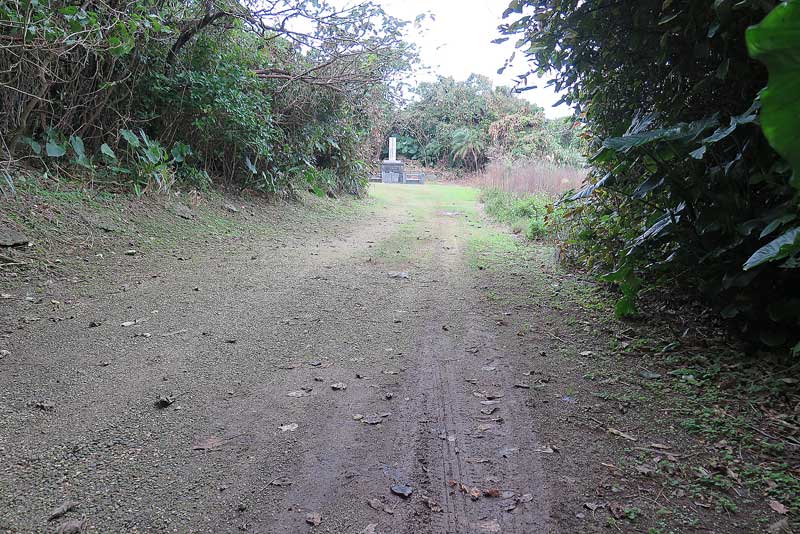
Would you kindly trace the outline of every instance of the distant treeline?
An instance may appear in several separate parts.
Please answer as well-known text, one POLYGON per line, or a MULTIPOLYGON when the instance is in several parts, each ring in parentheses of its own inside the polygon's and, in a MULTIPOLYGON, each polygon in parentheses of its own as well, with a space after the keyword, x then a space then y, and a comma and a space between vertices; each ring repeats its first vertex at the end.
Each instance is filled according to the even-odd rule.
POLYGON ((508 87, 494 87, 487 77, 473 74, 463 82, 441 76, 434 82, 423 82, 414 89, 414 98, 397 110, 389 126, 390 132, 398 136, 398 153, 428 166, 436 165, 471 170, 481 170, 488 161, 503 158, 544 160, 564 165, 579 166, 583 164, 582 143, 579 137, 580 130, 571 119, 546 119, 543 109, 521 98, 508 87))

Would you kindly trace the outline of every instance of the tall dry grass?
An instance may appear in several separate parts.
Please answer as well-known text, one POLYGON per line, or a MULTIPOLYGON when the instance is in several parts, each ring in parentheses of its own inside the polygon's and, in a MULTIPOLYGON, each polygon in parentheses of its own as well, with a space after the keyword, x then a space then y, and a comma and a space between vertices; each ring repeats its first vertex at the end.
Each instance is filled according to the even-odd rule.
POLYGON ((586 176, 586 171, 580 168, 561 166, 549 162, 529 160, 517 161, 504 161, 499 160, 489 163, 483 173, 472 176, 469 184, 484 189, 495 189, 518 194, 526 194, 545 193, 552 197, 556 197, 571 189, 579 189, 586 176))

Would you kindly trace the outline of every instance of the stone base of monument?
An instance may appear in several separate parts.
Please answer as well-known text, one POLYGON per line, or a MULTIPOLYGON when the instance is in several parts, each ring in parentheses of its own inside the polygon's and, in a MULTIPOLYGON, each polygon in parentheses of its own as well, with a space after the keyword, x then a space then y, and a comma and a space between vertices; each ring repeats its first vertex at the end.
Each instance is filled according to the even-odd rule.
POLYGON ((405 183, 405 176, 404 165, 402 161, 393 160, 384 160, 381 165, 381 181, 384 183, 405 183))

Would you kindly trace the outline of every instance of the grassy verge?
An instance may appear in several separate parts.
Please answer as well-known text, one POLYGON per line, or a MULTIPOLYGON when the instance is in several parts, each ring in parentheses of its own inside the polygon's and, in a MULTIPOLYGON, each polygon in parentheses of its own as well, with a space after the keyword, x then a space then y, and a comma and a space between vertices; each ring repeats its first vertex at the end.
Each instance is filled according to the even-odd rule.
POLYGON ((499 222, 509 225, 514 233, 523 235, 531 240, 541 239, 547 236, 560 220, 560 215, 553 210, 551 197, 545 193, 517 194, 495 189, 484 189, 481 194, 481 199, 484 204, 487 215, 499 222))
POLYGON ((330 221, 353 219, 361 214, 368 206, 349 197, 338 200, 303 194, 298 202, 273 201, 254 195, 228 195, 216 190, 185 193, 176 191, 168 194, 150 195, 138 198, 131 194, 96 191, 79 182, 54 182, 33 178, 18 181, 14 196, 0 197, 0 227, 8 227, 27 236, 30 245, 5 249, 0 258, 0 289, 16 286, 22 276, 64 274, 93 271, 96 265, 112 262, 133 249, 136 254, 165 253, 178 249, 190 250, 214 240, 235 239, 245 236, 263 236, 306 231, 310 227, 326 233, 330 221))
MULTIPOLYGON (((565 451, 570 447, 570 432, 590 433, 601 445, 585 456, 577 453, 566 461, 608 467, 610 476, 598 469, 586 475, 584 492, 594 496, 589 506, 603 505, 590 513, 574 493, 564 496, 573 511, 585 519, 584 527, 608 528, 610 532, 646 532, 650 534, 670 534, 691 531, 744 532, 789 532, 800 507, 800 430, 797 423, 798 391, 797 366, 767 357, 751 358, 693 303, 654 301, 643 312, 649 321, 619 321, 614 318, 612 295, 586 277, 566 272, 554 261, 552 247, 544 242, 531 243, 478 233, 473 240, 473 255, 484 275, 485 298, 497 306, 497 311, 531 309, 531 313, 511 325, 517 336, 532 340, 537 349, 546 348, 548 356, 534 357, 538 376, 544 377, 536 404, 545 422, 539 430, 542 439, 563 440, 565 451), (583 409, 571 411, 552 401, 553 393, 573 399, 583 409), (614 437, 606 428, 623 429, 630 438, 614 437), (552 430, 546 425, 549 420, 566 422, 552 430)), ((505 209, 512 214, 516 203, 512 200, 505 209)))

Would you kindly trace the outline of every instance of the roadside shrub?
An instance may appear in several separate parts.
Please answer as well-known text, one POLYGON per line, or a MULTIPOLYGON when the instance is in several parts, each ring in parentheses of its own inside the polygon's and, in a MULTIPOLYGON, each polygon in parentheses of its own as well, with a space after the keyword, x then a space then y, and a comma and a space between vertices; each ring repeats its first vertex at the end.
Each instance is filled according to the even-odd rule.
POLYGON ((471 74, 465 81, 440 76, 436 81, 420 83, 414 90, 416 97, 395 111, 392 122, 387 125, 387 133, 394 133, 397 137, 398 154, 431 166, 444 166, 471 171, 480 171, 492 160, 502 156, 517 159, 533 159, 558 165, 579 167, 584 164, 583 152, 585 144, 574 121, 566 119, 547 119, 542 108, 520 97, 508 87, 493 87, 491 80, 483 75, 471 74))
POLYGON ((544 219, 536 217, 538 218, 531 218, 528 225, 525 235, 529 240, 535 240, 540 239, 545 237, 547 228, 544 219))
POLYGON ((509 225, 514 233, 521 234, 531 240, 536 240, 546 238, 551 228, 557 228, 561 221, 561 212, 554 210, 551 199, 547 196, 541 194, 521 196, 496 189, 483 189, 481 195, 481 200, 484 204, 486 213, 499 222, 509 225))

